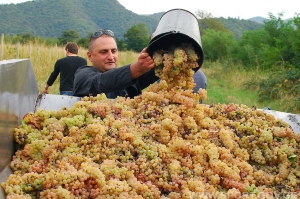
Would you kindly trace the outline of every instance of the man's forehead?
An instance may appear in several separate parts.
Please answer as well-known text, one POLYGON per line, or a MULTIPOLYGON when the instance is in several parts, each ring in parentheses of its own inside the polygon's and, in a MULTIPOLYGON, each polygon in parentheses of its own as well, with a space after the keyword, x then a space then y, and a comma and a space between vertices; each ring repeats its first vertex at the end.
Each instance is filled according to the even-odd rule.
POLYGON ((98 49, 103 49, 104 51, 104 49, 108 50, 117 49, 117 45, 115 41, 112 37, 107 37, 109 36, 103 37, 102 36, 98 38, 94 41, 94 45, 97 46, 98 49))

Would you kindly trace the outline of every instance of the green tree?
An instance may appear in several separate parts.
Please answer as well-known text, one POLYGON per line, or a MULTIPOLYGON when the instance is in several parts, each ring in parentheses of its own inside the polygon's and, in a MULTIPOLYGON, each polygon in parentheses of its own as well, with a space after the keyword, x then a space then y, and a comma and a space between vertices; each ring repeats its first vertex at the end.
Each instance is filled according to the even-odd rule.
POLYGON ((121 39, 116 38, 116 41, 118 48, 119 51, 123 51, 127 50, 125 41, 121 39))
POLYGON ((11 38, 10 38, 12 43, 15 44, 21 41, 22 41, 22 36, 21 36, 17 34, 13 35, 12 34, 11 38))
POLYGON ((246 66, 250 67, 254 67, 258 66, 264 69, 272 69, 278 66, 284 66, 290 64, 296 66, 300 66, 300 48, 299 46, 300 42, 299 21, 297 24, 297 20, 299 20, 299 15, 293 19, 295 20, 285 21, 280 18, 284 15, 280 14, 277 19, 273 14, 269 13, 270 19, 265 21, 262 29, 252 31, 248 31, 244 32, 242 36, 239 44, 240 48, 238 56, 246 66))
POLYGON ((263 28, 255 31, 248 31, 243 34, 239 43, 239 52, 238 56, 245 66, 252 68, 255 67, 255 68, 268 73, 268 78, 264 78, 256 82, 250 81, 252 82, 246 83, 254 88, 258 88, 258 92, 259 100, 263 101, 265 100, 269 101, 273 99, 287 98, 295 100, 288 102, 294 104, 290 107, 295 107, 295 110, 299 110, 300 106, 300 81, 299 83, 300 73, 299 69, 300 61, 300 33, 299 29, 300 21, 299 14, 296 15, 293 20, 285 21, 280 18, 284 15, 280 14, 276 17, 270 13, 269 14, 270 19, 264 22, 263 28))
POLYGON ((265 59, 264 58, 263 56, 264 56, 262 52, 266 50, 270 45, 272 39, 271 39, 269 34, 268 33, 265 29, 257 29, 259 30, 248 31, 244 32, 240 40, 239 45, 239 50, 237 54, 235 55, 234 59, 237 60, 241 60, 246 67, 251 68, 261 64, 261 60, 265 59))
POLYGON ((87 48, 88 48, 89 41, 91 36, 93 33, 91 32, 89 33, 84 37, 81 38, 77 40, 77 44, 82 47, 87 48))
POLYGON ((219 18, 214 18, 212 14, 202 10, 198 10, 197 12, 196 10, 196 16, 200 19, 198 20, 200 31, 201 34, 205 29, 210 29, 218 31, 229 32, 229 30, 225 28, 223 24, 219 18))
POLYGON ((138 52, 140 52, 143 48, 147 46, 149 41, 150 35, 145 23, 140 23, 136 25, 135 25, 128 29, 126 33, 124 35, 124 42, 126 45, 127 50, 132 50, 138 52))
POLYGON ((224 59, 230 57, 232 52, 236 52, 235 51, 233 47, 236 47, 238 43, 234 36, 232 32, 228 32, 218 31, 212 29, 208 29, 206 30, 205 30, 202 37, 202 41, 203 47, 205 54, 205 59, 212 61, 215 61, 219 59, 224 59))
POLYGON ((77 42, 78 46, 85 47, 83 48, 88 48, 89 38, 85 37, 83 37, 77 40, 77 42))
POLYGON ((34 37, 35 38, 31 33, 25 32, 24 32, 22 36, 22 40, 21 43, 25 43, 24 44, 29 42, 30 41, 34 41, 34 37))
MULTIPOLYGON (((300 14, 297 14, 294 18, 293 24, 294 24, 295 29, 294 33, 294 37, 290 39, 292 40, 292 51, 295 52, 296 52, 294 57, 291 60, 293 65, 300 69, 300 14)), ((300 103, 300 97, 299 99, 299 105, 300 103)), ((300 86, 299 87, 300 89, 300 86)))
POLYGON ((58 41, 60 45, 64 45, 68 42, 77 42, 77 41, 80 37, 79 38, 79 33, 74 30, 65 30, 61 32, 63 33, 62 34, 58 39, 58 41))

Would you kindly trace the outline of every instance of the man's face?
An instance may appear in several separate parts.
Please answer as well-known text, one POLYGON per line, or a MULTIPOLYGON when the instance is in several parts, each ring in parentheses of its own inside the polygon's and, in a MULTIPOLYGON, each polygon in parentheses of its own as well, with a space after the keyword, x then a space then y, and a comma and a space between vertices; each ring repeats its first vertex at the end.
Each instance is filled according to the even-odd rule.
POLYGON ((113 37, 103 35, 100 37, 95 39, 91 45, 90 50, 87 54, 87 55, 93 66, 103 72, 105 72, 112 69, 117 67, 118 56, 118 52, 117 45, 113 37))

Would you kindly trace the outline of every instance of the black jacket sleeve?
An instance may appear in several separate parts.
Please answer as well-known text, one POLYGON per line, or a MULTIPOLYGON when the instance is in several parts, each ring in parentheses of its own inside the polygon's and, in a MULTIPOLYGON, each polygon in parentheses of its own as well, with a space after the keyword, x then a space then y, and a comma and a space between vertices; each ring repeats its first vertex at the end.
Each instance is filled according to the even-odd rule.
POLYGON ((130 64, 122 67, 116 68, 109 71, 103 73, 97 69, 93 67, 89 66, 85 66, 78 69, 75 74, 74 87, 73 91, 75 96, 83 97, 84 96, 95 96, 101 93, 105 93, 108 98, 115 98, 118 96, 123 96, 127 95, 132 98, 137 95, 141 94, 141 90, 147 87, 159 78, 155 76, 154 69, 142 75, 138 78, 132 80, 130 76, 130 64))
POLYGON ((93 67, 89 66, 80 67, 75 73, 74 86, 73 93, 74 91, 74 96, 78 96, 80 97, 87 96, 91 95, 96 96, 97 94, 104 93, 114 92, 125 88, 132 85, 135 82, 131 80, 130 75, 130 65, 125 66, 113 69, 104 73, 93 67))

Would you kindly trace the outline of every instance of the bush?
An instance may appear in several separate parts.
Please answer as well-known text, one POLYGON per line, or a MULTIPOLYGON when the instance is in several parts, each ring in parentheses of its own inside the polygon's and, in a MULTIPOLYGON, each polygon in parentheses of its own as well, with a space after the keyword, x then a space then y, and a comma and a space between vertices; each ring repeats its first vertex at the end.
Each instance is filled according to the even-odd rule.
POLYGON ((270 72, 269 78, 261 80, 258 82, 259 86, 259 92, 258 90, 259 97, 261 101, 266 100, 278 99, 285 98, 289 98, 294 99, 294 106, 297 111, 300 111, 300 70, 296 68, 288 68, 290 69, 286 69, 279 71, 270 72))

